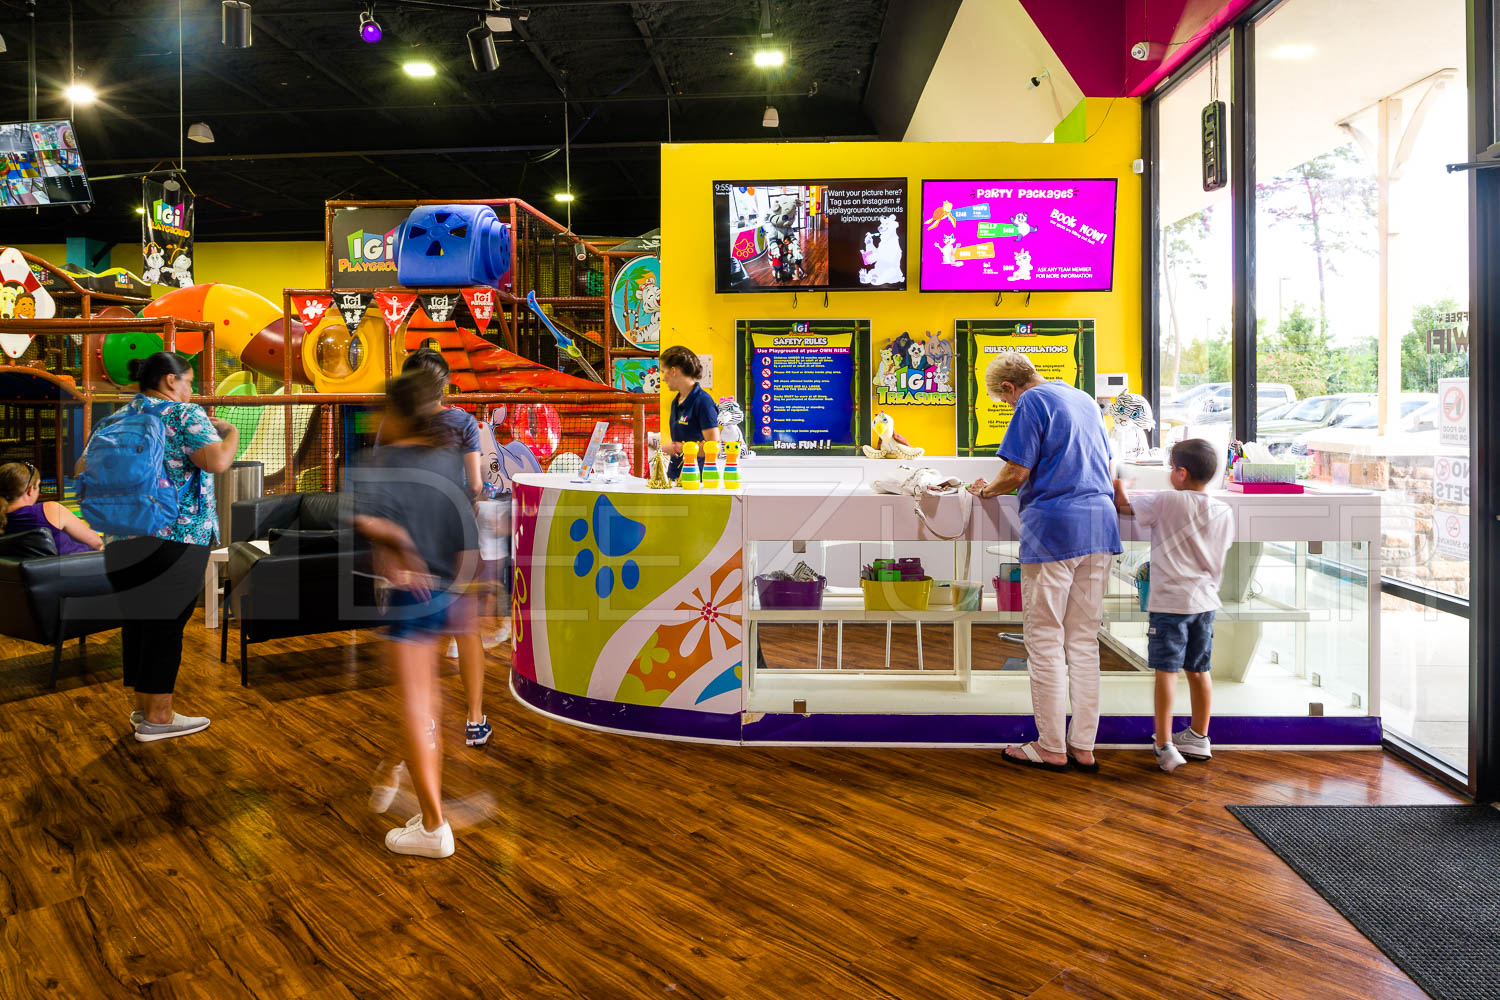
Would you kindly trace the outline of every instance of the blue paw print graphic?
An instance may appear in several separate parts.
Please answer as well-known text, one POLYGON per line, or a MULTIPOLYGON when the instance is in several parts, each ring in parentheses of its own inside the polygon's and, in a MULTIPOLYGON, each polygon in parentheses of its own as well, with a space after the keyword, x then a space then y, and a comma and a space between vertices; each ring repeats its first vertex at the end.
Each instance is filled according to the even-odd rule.
MULTIPOLYGON (((574 559, 573 570, 576 576, 582 578, 595 571, 596 561, 598 566, 594 576, 594 588, 598 598, 606 598, 613 592, 616 582, 616 571, 612 566, 604 563, 603 559, 617 559, 627 555, 640 546, 645 534, 645 525, 627 518, 618 511, 607 496, 599 495, 592 512, 592 532, 601 558, 597 559, 593 548, 581 548, 574 559)), ((640 570, 634 559, 627 559, 618 567, 619 582, 627 589, 633 589, 639 584, 640 570)), ((590 520, 580 517, 569 526, 569 536, 574 542, 584 543, 590 533, 590 520)))

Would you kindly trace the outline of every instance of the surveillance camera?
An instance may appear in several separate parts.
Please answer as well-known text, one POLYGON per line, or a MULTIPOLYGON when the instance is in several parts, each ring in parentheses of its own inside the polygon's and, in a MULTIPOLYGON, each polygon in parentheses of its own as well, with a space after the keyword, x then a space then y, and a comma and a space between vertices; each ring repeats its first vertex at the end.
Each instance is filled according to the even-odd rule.
POLYGON ((1042 81, 1049 78, 1049 72, 1044 69, 1039 74, 1029 77, 1027 89, 1029 90, 1036 89, 1040 86, 1042 81))
POLYGON ((582 262, 587 259, 587 248, 582 242, 574 244, 574 256, 577 261, 582 262))
POLYGON ((1139 41, 1130 48, 1130 56, 1137 61, 1145 61, 1153 59, 1160 59, 1164 52, 1164 46, 1158 43, 1153 43, 1146 41, 1139 41))

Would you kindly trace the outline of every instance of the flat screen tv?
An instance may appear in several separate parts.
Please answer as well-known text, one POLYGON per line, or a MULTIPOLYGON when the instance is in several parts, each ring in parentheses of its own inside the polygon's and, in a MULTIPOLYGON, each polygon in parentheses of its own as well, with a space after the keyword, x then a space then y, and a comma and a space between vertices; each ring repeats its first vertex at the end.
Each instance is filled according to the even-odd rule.
POLYGON ((23 207, 87 203, 93 200, 72 124, 68 119, 0 124, 0 208, 23 207))
POLYGON ((1117 180, 1111 179, 924 180, 920 231, 921 255, 920 289, 924 292, 1111 291, 1114 256, 1117 180))
POLYGON ((715 270, 716 292, 835 291, 905 290, 907 182, 904 178, 795 181, 714 181, 715 270))

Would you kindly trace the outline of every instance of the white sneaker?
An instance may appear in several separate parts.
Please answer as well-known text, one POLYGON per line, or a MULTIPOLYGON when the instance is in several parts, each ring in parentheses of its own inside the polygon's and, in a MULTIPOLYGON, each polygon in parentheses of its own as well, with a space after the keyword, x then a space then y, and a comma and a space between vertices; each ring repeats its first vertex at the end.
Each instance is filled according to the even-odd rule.
POLYGON ((451 856, 456 849, 451 826, 445 821, 439 828, 429 831, 423 825, 422 816, 418 814, 401 827, 388 831, 385 840, 387 848, 394 853, 438 859, 451 856))
POLYGON ((406 765, 402 762, 396 765, 390 772, 387 779, 387 784, 372 785, 369 800, 370 809, 376 813, 384 813, 391 807, 399 790, 402 779, 407 775, 406 765))
POLYGON ((1206 761, 1212 759, 1211 743, 1208 737, 1199 735, 1189 727, 1173 734, 1172 742, 1180 752, 1182 756, 1189 760, 1200 761, 1206 761))
POLYGON ((506 623, 502 623, 500 627, 493 633, 482 640, 485 649, 492 649, 506 643, 510 640, 512 633, 510 625, 506 623))
POLYGON ((455 639, 450 639, 450 642, 445 653, 446 658, 457 658, 459 655, 458 645, 455 639))
POLYGON ((175 712, 171 723, 160 724, 152 723, 144 719, 135 726, 134 737, 138 742, 150 742, 177 737, 199 732, 209 727, 211 719, 204 717, 188 717, 175 712))
POLYGON ((1165 772, 1170 773, 1187 762, 1174 744, 1170 742, 1164 747, 1156 747, 1153 736, 1153 750, 1158 766, 1165 772))

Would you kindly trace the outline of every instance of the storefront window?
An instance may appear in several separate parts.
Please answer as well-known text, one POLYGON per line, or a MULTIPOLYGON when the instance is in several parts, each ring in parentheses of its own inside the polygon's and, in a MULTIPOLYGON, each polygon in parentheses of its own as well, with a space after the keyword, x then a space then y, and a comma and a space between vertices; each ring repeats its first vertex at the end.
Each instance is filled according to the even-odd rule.
MULTIPOLYGON (((1232 423, 1231 405, 1233 296, 1230 189, 1226 186, 1210 193, 1203 190, 1201 139, 1202 112, 1214 93, 1215 67, 1211 61, 1175 86, 1158 104, 1159 153, 1158 168, 1159 241, 1156 289, 1160 345, 1158 368, 1160 375, 1159 416, 1165 443, 1179 440, 1191 426, 1195 436, 1219 436, 1227 443, 1232 423)), ((1217 70, 1219 99, 1229 104, 1230 55, 1226 45, 1219 52, 1217 70)))
MULTIPOLYGON (((1382 576, 1464 600, 1469 593, 1467 401, 1468 206, 1465 179, 1443 167, 1466 156, 1465 3, 1452 0, 1419 5, 1384 3, 1355 19, 1341 0, 1288 0, 1255 26, 1257 440, 1277 456, 1300 463, 1303 478, 1326 488, 1357 487, 1382 492, 1382 576)), ((1388 731, 1416 740, 1462 769, 1466 765, 1467 622, 1387 595, 1382 606, 1382 714, 1388 731), (1412 657, 1391 654, 1408 644, 1443 660, 1443 669, 1423 673, 1428 690, 1412 698, 1412 657)))

